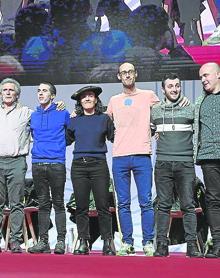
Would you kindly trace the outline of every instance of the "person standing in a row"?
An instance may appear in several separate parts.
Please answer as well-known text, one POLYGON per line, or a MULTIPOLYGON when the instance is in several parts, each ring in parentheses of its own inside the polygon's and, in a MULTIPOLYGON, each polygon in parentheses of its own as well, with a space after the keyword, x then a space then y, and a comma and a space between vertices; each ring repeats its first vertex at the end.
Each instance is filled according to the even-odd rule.
POLYGON ((164 100, 152 108, 151 121, 156 127, 156 131, 159 135, 156 152, 157 156, 155 167, 155 182, 158 202, 157 217, 157 248, 154 254, 157 257, 163 257, 169 255, 168 247, 169 243, 168 234, 169 229, 170 213, 173 202, 174 191, 176 191, 180 201, 180 207, 183 214, 183 223, 185 238, 187 245, 187 249, 186 256, 199 258, 203 256, 198 247, 197 240, 197 222, 194 201, 194 189, 196 177, 193 159, 193 134, 194 112, 194 105, 192 104, 182 107, 179 105, 183 98, 181 91, 181 81, 177 74, 171 73, 165 75, 162 81, 162 91, 164 94, 164 100))
MULTIPOLYGON (((0 114, 1 135, 0 138, 0 226, 3 218, 3 209, 5 205, 8 192, 8 198, 10 210, 10 227, 11 231, 10 238, 10 247, 12 253, 22 253, 22 250, 20 246, 21 242, 23 221, 24 217, 23 209, 24 205, 24 197, 25 177, 27 168, 26 157, 28 155, 30 143, 30 124, 31 110, 27 107, 20 104, 19 101, 21 90, 20 84, 14 79, 10 78, 5 78, 0 84, 0 93, 1 97, 0 114)), ((2 237, 2 233, 0 229, 0 241, 2 237)))
POLYGON ((66 218, 64 202, 64 191, 66 178, 65 157, 66 149, 65 132, 70 120, 70 116, 67 110, 58 111, 57 106, 53 101, 56 95, 56 87, 52 84, 48 82, 42 82, 38 88, 38 100, 40 105, 37 108, 31 115, 31 130, 33 139, 32 158, 32 170, 33 180, 39 203, 38 221, 40 241, 34 246, 29 248, 27 252, 34 253, 51 253, 48 237, 48 233, 50 225, 50 217, 52 204, 55 211, 55 220, 57 231, 57 242, 54 251, 55 254, 65 254, 65 248, 66 224, 66 218))
POLYGON ((203 86, 203 91, 201 96, 197 99, 195 107, 195 153, 194 155, 196 163, 201 166, 204 178, 206 190, 205 194, 206 198, 207 212, 207 218, 210 228, 213 241, 213 249, 208 251, 206 255, 207 258, 220 258, 220 178, 220 106, 220 66, 216 63, 207 63, 202 65, 199 71, 199 75, 203 86))
POLYGON ((74 93, 71 98, 77 101, 76 106, 76 117, 72 118, 69 126, 67 130, 67 146, 75 141, 75 146, 73 152, 73 158, 71 172, 71 176, 76 202, 76 221, 80 243, 78 248, 74 252, 75 255, 84 255, 89 254, 89 250, 88 241, 90 237, 89 230, 89 215, 88 217, 90 192, 92 189, 98 214, 99 225, 101 237, 104 241, 103 250, 103 255, 115 255, 115 249, 112 237, 112 217, 109 211, 109 182, 110 180, 109 171, 106 159, 107 148, 106 143, 106 138, 113 143, 114 135, 114 126, 112 121, 107 114, 104 114, 102 104, 98 96, 102 91, 101 87, 90 86, 86 86, 74 93))

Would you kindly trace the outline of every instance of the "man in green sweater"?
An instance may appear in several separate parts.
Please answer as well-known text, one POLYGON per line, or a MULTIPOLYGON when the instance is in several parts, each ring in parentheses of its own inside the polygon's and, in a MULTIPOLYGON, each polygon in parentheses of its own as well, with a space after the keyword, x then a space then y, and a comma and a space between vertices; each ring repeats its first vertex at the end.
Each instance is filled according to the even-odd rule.
POLYGON ((157 248, 153 256, 161 257, 169 255, 168 248, 168 240, 167 235, 169 227, 169 217, 173 199, 174 189, 175 189, 180 200, 180 206, 183 213, 183 223, 185 234, 185 239, 187 243, 187 251, 186 255, 190 257, 203 257, 202 253, 199 251, 197 243, 197 221, 195 211, 193 196, 194 194, 195 172, 193 160, 193 144, 192 139, 193 135, 194 107, 192 104, 181 108, 179 104, 183 98, 181 94, 181 82, 179 78, 176 74, 171 73, 166 75, 162 81, 162 90, 165 97, 163 101, 152 108, 152 122, 156 127, 156 131, 159 135, 156 152, 157 156, 155 168, 155 182, 158 200, 157 223, 157 248))
POLYGON ((220 107, 220 68, 218 64, 214 63, 206 63, 200 67, 199 75, 203 86, 203 91, 200 97, 197 99, 195 109, 195 151, 194 155, 195 161, 198 165, 201 165, 206 189, 205 195, 206 199, 207 212, 206 212, 208 223, 210 227, 213 243, 213 249, 208 251, 206 255, 207 258, 220 258, 220 181, 220 107))

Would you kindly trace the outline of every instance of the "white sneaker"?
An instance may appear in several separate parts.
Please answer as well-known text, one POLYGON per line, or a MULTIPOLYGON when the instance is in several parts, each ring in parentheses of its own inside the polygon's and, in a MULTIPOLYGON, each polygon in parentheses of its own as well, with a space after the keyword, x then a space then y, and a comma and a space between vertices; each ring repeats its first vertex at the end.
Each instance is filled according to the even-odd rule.
POLYGON ((122 243, 121 247, 119 251, 117 253, 118 256, 122 256, 135 255, 135 250, 133 246, 133 245, 126 243, 122 243))
POLYGON ((152 240, 148 240, 150 241, 147 241, 145 245, 143 247, 144 254, 147 256, 153 256, 154 252, 155 252, 154 245, 152 240))

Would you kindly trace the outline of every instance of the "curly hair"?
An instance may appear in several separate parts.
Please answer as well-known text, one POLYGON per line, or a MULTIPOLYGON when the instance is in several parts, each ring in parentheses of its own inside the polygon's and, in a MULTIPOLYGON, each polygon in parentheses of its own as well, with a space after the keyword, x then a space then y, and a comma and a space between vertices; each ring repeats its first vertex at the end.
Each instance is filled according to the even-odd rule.
MULTIPOLYGON (((103 113, 104 112, 104 108, 102 103, 99 97, 97 97, 97 103, 95 105, 95 114, 98 115, 103 113)), ((84 110, 81 104, 79 99, 78 99, 76 104, 75 107, 75 111, 78 116, 83 116, 84 114, 84 110)))

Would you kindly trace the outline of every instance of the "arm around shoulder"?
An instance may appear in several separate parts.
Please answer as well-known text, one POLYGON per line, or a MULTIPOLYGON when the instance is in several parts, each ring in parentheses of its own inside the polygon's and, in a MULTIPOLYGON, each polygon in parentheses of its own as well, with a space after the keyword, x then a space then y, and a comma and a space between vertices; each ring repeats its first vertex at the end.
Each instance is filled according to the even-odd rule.
POLYGON ((158 97, 154 91, 150 91, 151 93, 151 101, 150 105, 151 107, 160 102, 159 98, 158 97))
POLYGON ((114 140, 115 130, 114 124, 111 118, 107 115, 107 139, 111 142, 113 143, 114 140))
POLYGON ((66 129, 65 136, 66 134, 66 145, 68 146, 72 144, 75 140, 75 138, 73 126, 73 119, 71 119, 66 129))

